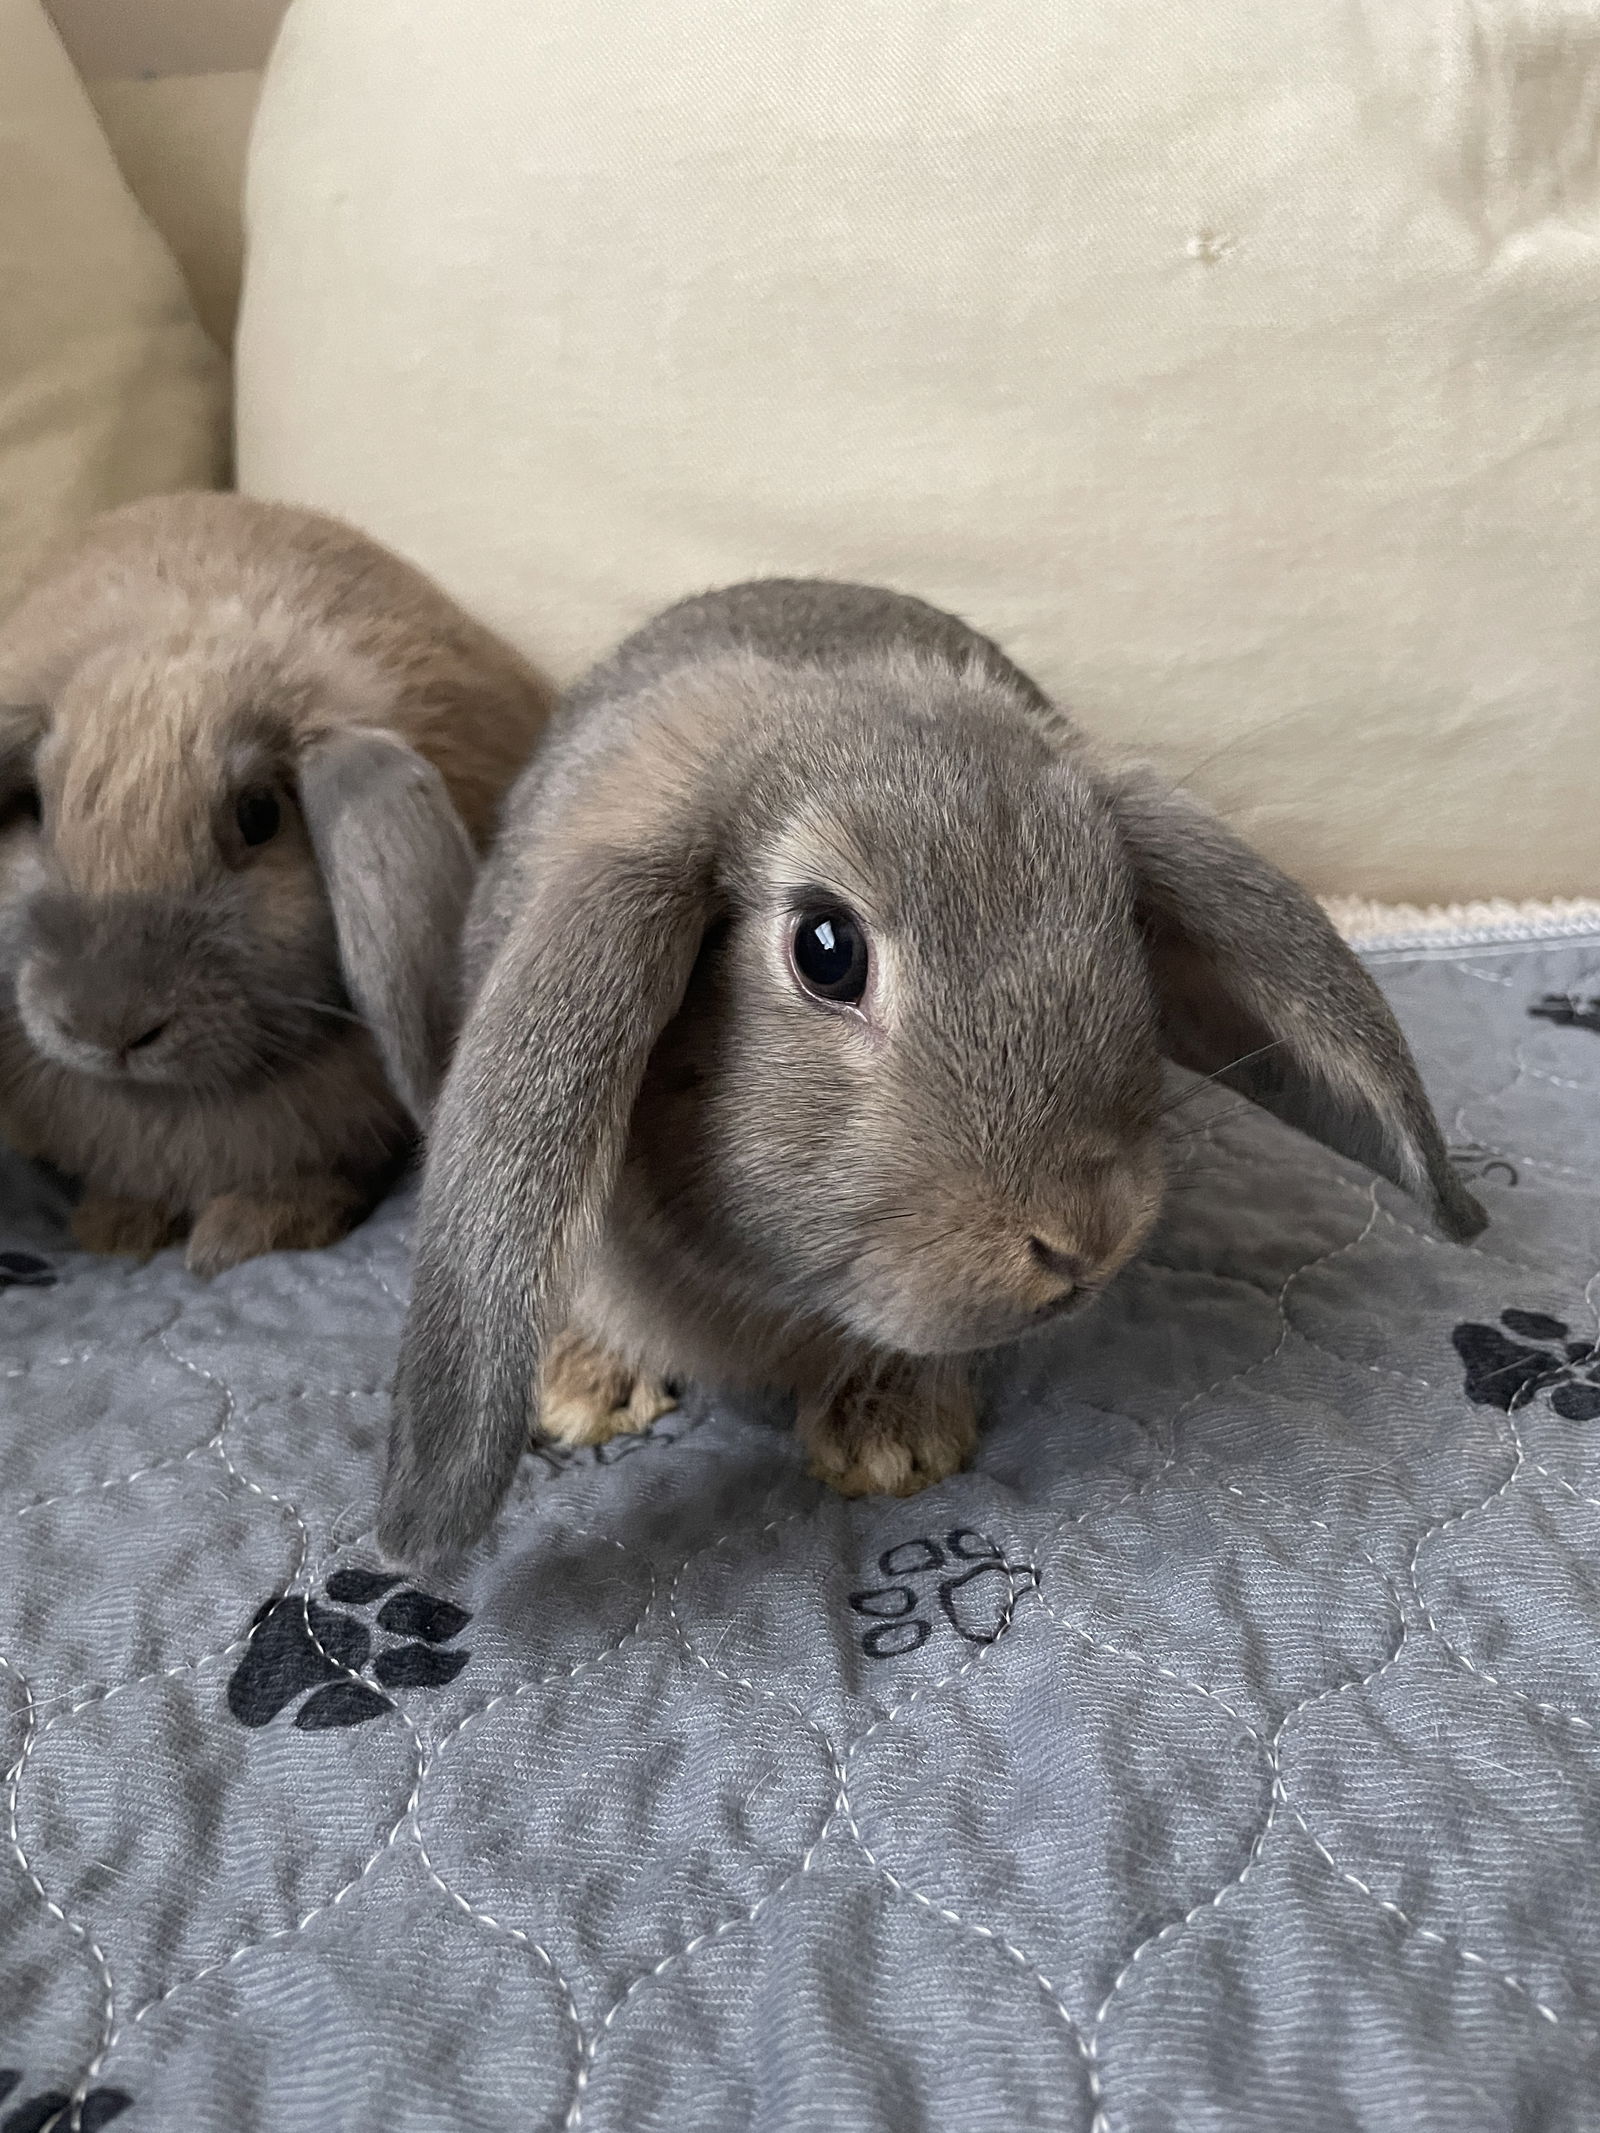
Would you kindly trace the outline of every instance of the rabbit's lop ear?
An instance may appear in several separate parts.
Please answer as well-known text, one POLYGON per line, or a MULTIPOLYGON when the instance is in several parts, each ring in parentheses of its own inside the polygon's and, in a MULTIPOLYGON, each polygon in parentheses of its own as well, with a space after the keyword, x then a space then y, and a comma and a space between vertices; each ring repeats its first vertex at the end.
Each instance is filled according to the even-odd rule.
POLYGON ((527 877, 524 901, 468 1020, 435 1114, 418 1228, 412 1303, 402 1347, 379 1544, 391 1559, 417 1566, 470 1545, 486 1531, 509 1487, 535 1418, 540 1359, 561 1324, 585 1255, 601 1226, 621 1165, 632 1111, 654 1043, 683 999, 709 915, 713 865, 688 836, 617 844, 569 825, 560 845, 527 877))
POLYGON ((351 729, 319 738, 301 756, 299 798, 334 917, 341 964, 351 998, 372 1032, 389 1080, 418 1122, 424 1123, 443 1071, 456 1016, 458 947, 476 870, 472 846, 439 771, 405 744, 379 729, 351 729))
POLYGON ((1460 1241, 1480 1232, 1488 1217, 1451 1170, 1439 1128, 1404 1039, 1377 987, 1312 898, 1243 844, 1202 805, 1139 771, 1111 781, 1110 795, 1138 880, 1138 901, 1169 1054, 1182 1065, 1226 1083, 1295 1126, 1430 1204, 1441 1231, 1460 1241))

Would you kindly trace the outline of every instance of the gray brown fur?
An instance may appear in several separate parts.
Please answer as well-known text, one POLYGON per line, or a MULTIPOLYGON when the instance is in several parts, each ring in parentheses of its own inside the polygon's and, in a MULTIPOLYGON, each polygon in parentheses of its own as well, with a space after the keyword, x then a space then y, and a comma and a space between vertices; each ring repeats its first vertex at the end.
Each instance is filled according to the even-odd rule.
POLYGON ((1063 716, 984 638, 918 602, 856 586, 769 582, 702 597, 652 622, 577 688, 514 794, 468 924, 474 1004, 433 1125, 380 1540, 394 1558, 420 1563, 477 1539, 509 1486, 544 1384, 563 1418, 581 1387, 604 1384, 620 1418, 629 1374, 790 1389, 816 1472, 841 1488, 911 1490, 957 1466, 973 1440, 965 1357, 1094 1294, 1141 1243, 1162 1199, 1161 1048, 1225 1079, 1432 1201, 1447 1231, 1470 1234, 1484 1219, 1452 1175, 1411 1059, 1381 996, 1314 904, 1189 800, 1095 770, 1063 716), (783 948, 789 893, 814 883, 866 918, 882 961, 867 1020, 820 1008, 791 980, 783 948), (1077 1262, 1070 1284, 1039 1265, 1034 1237, 1077 1262))
POLYGON ((314 514, 229 496, 183 495, 146 501, 100 518, 45 572, 0 628, 0 1132, 85 1184, 77 1233, 91 1249, 144 1251, 188 1230, 190 1265, 210 1273, 258 1250, 329 1243, 361 1216, 403 1160, 442 1070, 458 1009, 458 932, 501 798, 544 726, 550 699, 528 666, 409 565, 347 526, 314 514), (282 827, 257 849, 244 846, 232 812, 243 787, 271 789, 282 827), (18 802, 31 789, 43 808, 36 824, 18 802))

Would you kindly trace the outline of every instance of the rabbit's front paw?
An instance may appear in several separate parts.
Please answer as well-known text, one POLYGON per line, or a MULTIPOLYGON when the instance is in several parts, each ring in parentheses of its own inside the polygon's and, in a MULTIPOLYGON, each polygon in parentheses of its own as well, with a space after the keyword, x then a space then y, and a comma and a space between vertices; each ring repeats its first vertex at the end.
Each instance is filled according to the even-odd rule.
POLYGON ((539 1436, 573 1447, 600 1445, 619 1434, 643 1432, 678 1403, 661 1379, 636 1371, 581 1334, 569 1329, 553 1341, 542 1370, 537 1428, 539 1436))
POLYGON ((96 1254, 129 1256, 143 1262, 181 1235, 182 1217, 160 1204, 132 1198, 88 1195, 77 1205, 70 1224, 74 1240, 82 1249, 96 1254))
POLYGON ((208 1277, 270 1251, 320 1249, 337 1242, 358 1222, 367 1204, 366 1197, 344 1180, 332 1178, 291 1183, 275 1194, 228 1193, 209 1200, 193 1223, 185 1259, 191 1272, 208 1277))
POLYGON ((935 1372, 911 1362, 893 1362, 852 1381, 826 1405, 802 1403, 797 1416, 797 1431, 809 1454, 812 1475, 841 1494, 909 1496, 959 1470, 975 1448, 977 1416, 966 1373, 946 1367, 935 1372))

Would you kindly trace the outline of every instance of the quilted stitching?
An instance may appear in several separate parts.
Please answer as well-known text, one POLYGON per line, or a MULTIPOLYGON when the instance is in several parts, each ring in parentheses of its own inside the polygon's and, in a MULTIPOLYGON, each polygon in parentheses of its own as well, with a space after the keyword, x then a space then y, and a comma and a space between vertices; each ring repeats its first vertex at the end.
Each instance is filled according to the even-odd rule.
POLYGON ((1559 1389, 1600 1333, 1600 1048, 1594 947, 1567 943, 1378 959, 1495 1224, 1474 1247, 1441 1245, 1395 1194, 1214 1091, 1185 1107, 1179 1187, 1153 1250, 1098 1313, 987 1369, 991 1422, 975 1469, 910 1503, 844 1503, 818 1491, 763 1412, 700 1404, 603 1453, 527 1460, 506 1519, 455 1586, 420 1592, 371 1577, 370 1531, 405 1275, 404 1199, 333 1253, 254 1264, 202 1289, 168 1256, 137 1272, 75 1258, 22 1174, 0 1242, 27 1276, 0 1282, 0 1519, 0 2124, 280 2132, 537 2127, 568 2133, 908 2133, 1053 2125, 1095 2133, 1583 2128, 1600 2120, 1600 1586, 1600 1419, 1559 1389), (1466 1382, 1501 1326, 1550 1350, 1504 1403, 1466 1382))

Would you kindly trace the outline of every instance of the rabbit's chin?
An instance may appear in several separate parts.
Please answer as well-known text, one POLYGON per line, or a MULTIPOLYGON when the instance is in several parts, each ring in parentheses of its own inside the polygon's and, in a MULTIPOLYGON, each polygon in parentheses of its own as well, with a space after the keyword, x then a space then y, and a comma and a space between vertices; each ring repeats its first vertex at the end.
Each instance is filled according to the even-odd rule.
POLYGON ((1040 1309, 954 1298, 924 1302, 887 1295, 880 1301, 860 1299, 846 1313, 851 1333, 876 1349, 917 1359, 965 1355, 1005 1346, 1044 1332, 1091 1306, 1100 1291, 1086 1286, 1040 1309))

